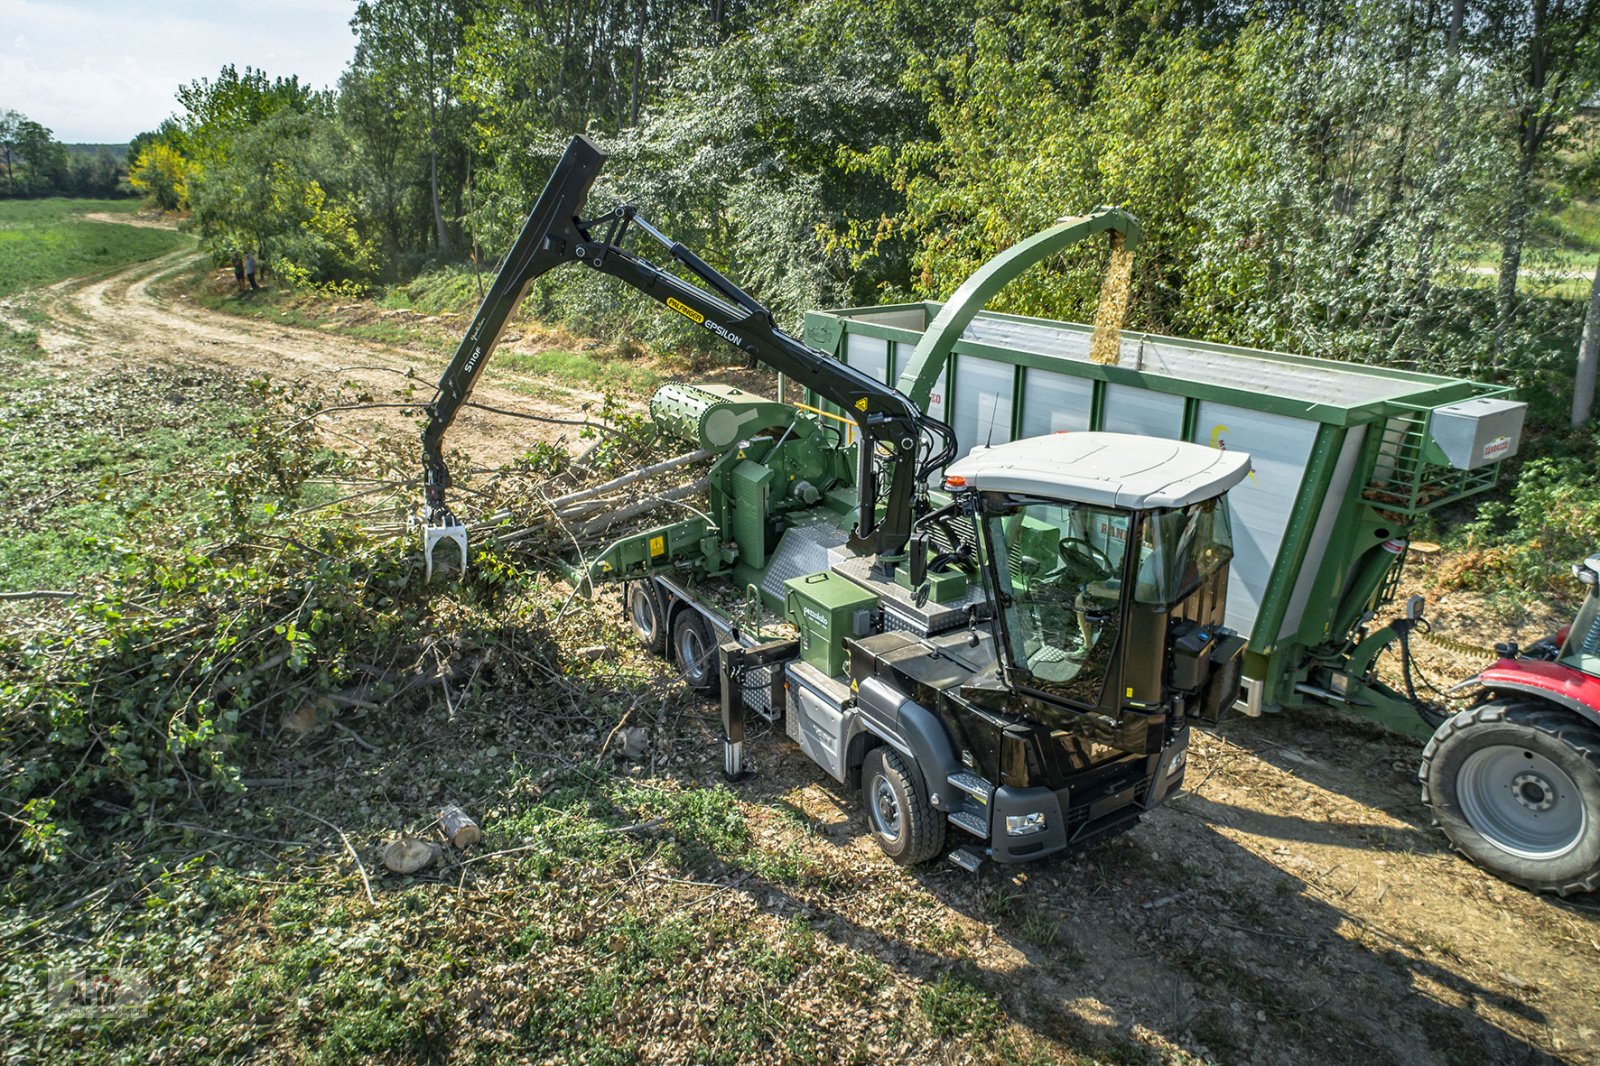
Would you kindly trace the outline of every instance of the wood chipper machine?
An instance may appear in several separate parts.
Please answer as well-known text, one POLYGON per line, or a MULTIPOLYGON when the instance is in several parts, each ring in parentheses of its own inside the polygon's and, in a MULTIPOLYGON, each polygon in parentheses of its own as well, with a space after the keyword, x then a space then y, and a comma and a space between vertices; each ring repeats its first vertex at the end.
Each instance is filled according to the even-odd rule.
MULTIPOLYGON (((616 540, 588 563, 585 580, 624 583, 626 616, 649 649, 672 654, 690 685, 721 696, 726 774, 746 773, 745 720, 754 713, 777 725, 838 782, 859 787, 874 837, 897 862, 917 863, 943 853, 951 826, 960 836, 949 857, 963 867, 1038 859, 1123 832, 1182 785, 1191 721, 1214 721, 1236 698, 1245 640, 1224 623, 1232 544, 1227 493, 1250 473, 1246 452, 1110 432, 1053 433, 957 452, 957 436, 914 387, 909 393, 780 331, 765 307, 691 251, 661 234, 628 205, 585 219, 584 204, 605 157, 582 136, 569 145, 439 384, 424 434, 424 552, 452 542, 467 561, 467 528, 449 511, 442 439, 531 281, 560 265, 581 264, 625 283, 781 375, 830 409, 775 402, 726 385, 665 385, 649 405, 660 432, 713 453, 702 514, 616 540), (633 232, 658 241, 675 266, 668 271, 623 246, 633 232)), ((1140 232, 1129 215, 1106 209, 1062 222, 1035 242, 1056 249, 1104 232, 1120 247, 1136 244, 1140 232)))

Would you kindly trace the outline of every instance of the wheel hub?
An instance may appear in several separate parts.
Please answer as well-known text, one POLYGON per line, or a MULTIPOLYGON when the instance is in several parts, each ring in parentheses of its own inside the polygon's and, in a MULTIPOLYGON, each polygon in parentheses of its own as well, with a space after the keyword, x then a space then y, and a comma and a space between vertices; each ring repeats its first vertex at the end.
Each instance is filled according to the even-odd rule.
POLYGON ((900 831, 900 812, 898 800, 890 783, 884 777, 879 777, 874 781, 872 807, 874 820, 880 833, 888 839, 897 841, 900 831))
POLYGON ((691 629, 685 629, 679 640, 680 659, 685 670, 693 676, 698 677, 703 672, 705 665, 704 649, 698 634, 691 629))
POLYGON ((1518 802, 1527 809, 1538 812, 1547 811, 1554 807, 1556 800, 1556 790, 1548 780, 1536 773, 1523 773, 1515 776, 1512 781, 1512 792, 1518 802))
POLYGON ((1587 816, 1577 786, 1569 774, 1545 755, 1519 745, 1495 745, 1476 750, 1462 762, 1456 778, 1457 797, 1466 820, 1494 846, 1516 857, 1532 860, 1553 860, 1571 851, 1584 838, 1587 816))

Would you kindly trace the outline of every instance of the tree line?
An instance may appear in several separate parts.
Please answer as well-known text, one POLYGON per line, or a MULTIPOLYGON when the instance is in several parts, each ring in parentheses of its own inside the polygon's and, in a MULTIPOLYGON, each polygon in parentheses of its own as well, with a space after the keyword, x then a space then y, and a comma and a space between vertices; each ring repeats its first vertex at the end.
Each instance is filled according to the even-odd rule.
MULTIPOLYGON (((1600 202, 1594 109, 1600 92, 1600 0, 834 0, 367 0, 355 8, 355 56, 331 90, 232 66, 180 89, 175 117, 131 145, 132 183, 164 207, 186 210, 213 249, 265 248, 286 276, 313 282, 387 283, 434 269, 488 269, 510 243, 569 135, 585 130, 614 157, 597 201, 633 200, 660 227, 773 303, 790 322, 807 307, 944 297, 985 258, 1061 216, 1112 202, 1145 223, 1131 327, 1426 370, 1567 381, 1586 301, 1556 294, 1553 267, 1571 271, 1592 237, 1563 231, 1553 208, 1580 198, 1600 202)), ((656 341, 683 342, 679 328, 590 277, 539 290, 542 312, 656 341)), ((1000 309, 1084 321, 1098 291, 1086 250, 1037 270, 1001 297, 1000 309)))
POLYGON ((60 143, 50 129, 14 110, 0 110, 0 197, 28 198, 50 196, 107 197, 125 193, 122 158, 108 146, 97 146, 91 151, 82 151, 60 143))

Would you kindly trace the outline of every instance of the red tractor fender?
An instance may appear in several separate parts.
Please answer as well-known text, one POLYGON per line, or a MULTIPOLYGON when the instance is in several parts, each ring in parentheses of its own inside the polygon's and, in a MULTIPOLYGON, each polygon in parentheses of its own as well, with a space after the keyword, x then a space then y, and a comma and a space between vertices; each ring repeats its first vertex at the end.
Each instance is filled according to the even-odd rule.
POLYGON ((1539 697, 1574 711, 1593 724, 1600 726, 1600 679, 1558 662, 1521 659, 1502 659, 1478 675, 1477 681, 1487 689, 1523 693, 1539 697))

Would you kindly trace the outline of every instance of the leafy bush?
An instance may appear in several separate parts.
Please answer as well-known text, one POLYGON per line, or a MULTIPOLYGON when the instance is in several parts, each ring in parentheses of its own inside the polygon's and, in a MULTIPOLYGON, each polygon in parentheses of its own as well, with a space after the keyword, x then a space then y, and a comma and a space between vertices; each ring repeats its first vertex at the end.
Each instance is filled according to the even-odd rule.
POLYGON ((1483 504, 1475 520, 1461 527, 1451 546, 1463 549, 1441 577, 1445 585, 1486 590, 1502 590, 1527 598, 1565 598, 1576 591, 1568 575, 1571 564, 1600 549, 1600 468, 1593 459, 1600 444, 1600 429, 1559 436, 1552 435, 1525 443, 1524 453, 1533 452, 1508 479, 1511 486, 1505 498, 1483 504))
MULTIPOLYGON (((419 657, 414 642, 431 610, 413 553, 389 539, 364 533, 344 516, 284 519, 304 502, 308 481, 331 461, 317 448, 308 419, 285 427, 261 420, 243 432, 246 447, 227 467, 210 510, 198 508, 188 543, 211 543, 167 556, 142 544, 125 548, 125 577, 53 618, 22 618, 0 632, 0 756, 0 865, 53 863, 73 853, 74 838, 90 826, 108 830, 160 817, 173 801, 199 800, 238 788, 245 738, 277 733, 287 721, 318 724, 340 708, 386 702, 397 688, 398 667, 419 657)), ((470 598, 502 581, 507 570, 487 560, 460 594, 470 598)))

